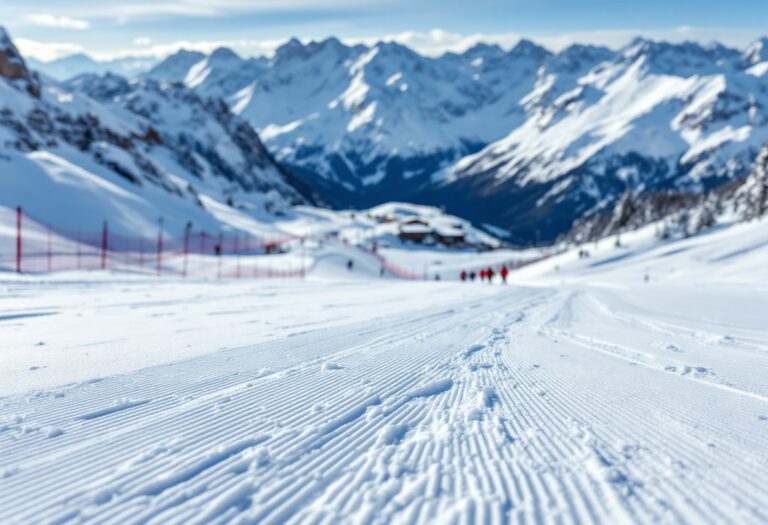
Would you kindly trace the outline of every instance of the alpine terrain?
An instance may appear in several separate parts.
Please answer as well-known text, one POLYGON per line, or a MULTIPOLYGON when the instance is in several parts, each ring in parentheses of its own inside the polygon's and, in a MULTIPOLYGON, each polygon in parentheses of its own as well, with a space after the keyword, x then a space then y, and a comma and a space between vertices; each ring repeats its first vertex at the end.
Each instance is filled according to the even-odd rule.
POLYGON ((169 230, 180 231, 188 220, 201 228, 218 229, 221 224, 246 231, 259 227, 253 217, 265 218, 289 211, 291 205, 315 202, 310 190, 274 160, 252 127, 218 100, 203 98, 181 85, 161 85, 152 81, 129 82, 118 76, 82 77, 69 86, 45 79, 30 70, 5 31, 0 31, 0 171, 0 206, 12 208, 23 203, 28 214, 48 220, 55 220, 59 227, 74 228, 108 219, 117 232, 136 234, 154 234, 160 216, 169 230), (122 103, 112 104, 117 97, 122 103))
MULTIPOLYGON (((120 51, 112 63, 74 56, 36 71, 0 29, 0 525, 490 524, 767 524, 768 512, 768 40, 745 48, 637 39, 619 50, 576 44, 554 53, 524 39, 508 50, 488 43, 431 58, 390 40, 364 45, 291 39, 269 56, 243 58, 224 46, 207 53, 184 49, 147 68, 120 51)), ((66 17, 23 12, 14 23, 59 35, 76 30, 81 41, 115 40, 169 41, 181 31, 193 33, 198 50, 202 33, 244 35, 236 29, 263 17, 333 17, 320 8, 272 11, 262 2, 110 2, 74 8, 74 0, 66 17)))
POLYGON ((503 228, 512 242, 550 241, 568 230, 576 219, 611 207, 628 187, 639 193, 671 189, 699 192, 746 175, 759 148, 768 140, 768 41, 762 39, 742 51, 720 45, 674 44, 637 39, 618 51, 576 44, 555 54, 524 39, 507 52, 496 46, 480 44, 463 53, 428 58, 394 42, 348 46, 333 38, 304 44, 294 39, 277 49, 273 57, 243 59, 223 47, 208 56, 183 52, 169 57, 144 75, 149 79, 180 82, 196 92, 225 99, 234 112, 254 125, 276 157, 333 205, 363 207, 394 199, 441 205, 477 223, 503 228))

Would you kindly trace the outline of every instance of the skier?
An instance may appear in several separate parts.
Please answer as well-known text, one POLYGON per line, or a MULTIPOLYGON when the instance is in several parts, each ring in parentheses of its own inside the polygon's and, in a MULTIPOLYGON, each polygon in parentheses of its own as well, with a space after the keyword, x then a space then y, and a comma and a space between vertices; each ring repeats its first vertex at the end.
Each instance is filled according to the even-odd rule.
POLYGON ((507 282, 508 270, 506 266, 504 265, 503 265, 500 271, 500 273, 502 280, 503 284, 506 284, 507 282))
POLYGON ((493 269, 489 267, 486 272, 487 277, 489 284, 491 284, 495 273, 493 269))
POLYGON ((479 277, 482 283, 485 279, 486 275, 486 270, 482 269, 479 272, 479 277))
POLYGON ((466 281, 467 277, 467 272, 465 271, 461 271, 460 276, 460 278, 462 282, 466 281))
POLYGON ((469 275, 470 281, 474 281, 476 277, 476 273, 473 271, 471 271, 469 275))
POLYGON ((354 264, 353 260, 351 259, 349 259, 347 263, 347 267, 348 271, 352 271, 354 264))

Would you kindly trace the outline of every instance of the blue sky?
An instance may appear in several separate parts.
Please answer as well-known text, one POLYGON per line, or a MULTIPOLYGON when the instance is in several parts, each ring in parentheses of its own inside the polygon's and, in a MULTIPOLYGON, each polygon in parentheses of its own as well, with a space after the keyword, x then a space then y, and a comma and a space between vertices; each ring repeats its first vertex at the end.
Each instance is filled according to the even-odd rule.
POLYGON ((287 37, 322 38, 332 35, 352 41, 367 41, 385 37, 404 42, 426 53, 437 54, 448 49, 459 49, 479 40, 494 41, 510 47, 520 37, 532 38, 551 48, 558 48, 575 41, 596 43, 617 47, 639 33, 655 39, 717 41, 740 47, 768 31, 768 0, 650 0, 629 2, 616 0, 240 0, 144 0, 129 2, 70 0, 31 0, 0 2, 0 20, 11 31, 24 53, 43 59, 81 51, 103 58, 133 54, 161 56, 181 47, 206 50, 221 44, 228 45, 246 55, 267 53, 287 37))

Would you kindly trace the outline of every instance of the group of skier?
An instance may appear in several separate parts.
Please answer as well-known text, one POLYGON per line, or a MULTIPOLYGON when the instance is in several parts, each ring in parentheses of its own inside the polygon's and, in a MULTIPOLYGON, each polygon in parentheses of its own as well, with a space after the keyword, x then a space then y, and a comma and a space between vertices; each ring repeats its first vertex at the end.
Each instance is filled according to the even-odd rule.
MULTIPOLYGON (((469 271, 462 271, 460 274, 461 281, 473 281, 477 278, 479 278, 481 282, 486 281, 491 284, 497 272, 491 267, 484 269, 482 269, 477 272, 473 270, 469 271)), ((509 271, 506 265, 502 265, 498 273, 501 278, 503 284, 506 284, 509 271)))

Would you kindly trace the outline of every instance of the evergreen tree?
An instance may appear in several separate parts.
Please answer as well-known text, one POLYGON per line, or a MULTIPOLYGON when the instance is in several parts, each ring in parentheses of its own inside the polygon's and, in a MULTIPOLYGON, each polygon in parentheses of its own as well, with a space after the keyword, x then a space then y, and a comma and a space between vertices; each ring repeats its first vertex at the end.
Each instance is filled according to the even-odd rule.
POLYGON ((741 203, 737 203, 742 209, 742 215, 745 219, 749 220, 762 217, 768 213, 768 145, 761 150, 755 161, 754 168, 742 187, 742 196, 741 203))

